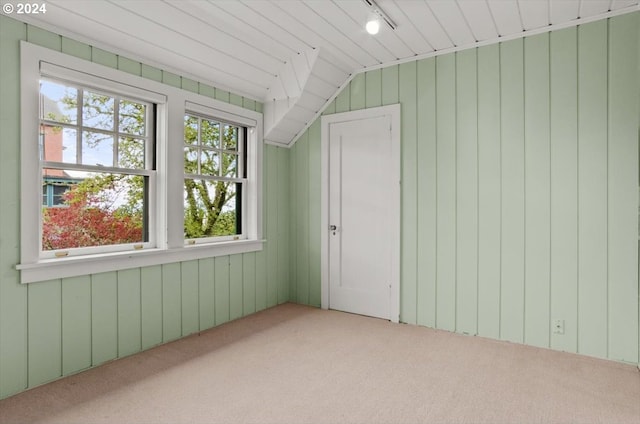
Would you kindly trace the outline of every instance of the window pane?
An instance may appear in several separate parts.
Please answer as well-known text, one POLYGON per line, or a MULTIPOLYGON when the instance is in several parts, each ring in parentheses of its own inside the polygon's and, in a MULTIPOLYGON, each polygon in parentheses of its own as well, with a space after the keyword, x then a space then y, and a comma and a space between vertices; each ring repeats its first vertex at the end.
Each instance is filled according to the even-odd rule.
POLYGON ((121 100, 119 110, 119 132, 134 135, 144 136, 146 132, 145 124, 146 110, 146 106, 143 104, 133 102, 125 100, 121 100))
POLYGON ((41 125, 40 129, 41 135, 41 158, 46 161, 73 163, 77 163, 77 133, 76 129, 47 125, 41 125))
POLYGON ((227 182, 190 179, 185 179, 184 192, 184 230, 185 238, 189 239, 235 235, 240 233, 238 225, 240 221, 236 207, 236 184, 227 182))
POLYGON ((55 184, 52 186, 53 190, 52 206, 57 206, 64 205, 65 203, 65 194, 70 188, 70 186, 66 185, 59 185, 55 184))
POLYGON ((198 148, 185 148, 184 157, 185 173, 194 174, 199 174, 198 167, 198 148))
POLYGON ((223 166, 222 173, 223 171, 223 176, 232 178, 236 178, 238 175, 237 165, 237 161, 238 155, 234 154, 223 153, 223 166))
POLYGON ((117 165, 118 167, 134 169, 145 169, 145 140, 138 139, 127 137, 120 137, 118 144, 118 161, 117 165))
POLYGON ((229 150, 236 150, 237 148, 238 132, 238 128, 234 126, 226 125, 224 127, 224 140, 225 144, 224 149, 229 150))
POLYGON ((104 95, 87 91, 84 92, 82 112, 83 114, 83 126, 93 128, 114 131, 114 98, 104 95))
POLYGON ((200 174, 203 175, 217 176, 219 167, 219 155, 217 152, 209 150, 202 150, 201 157, 201 163, 200 174))
POLYGON ((106 166, 113 167, 113 160, 114 136, 95 132, 84 131, 82 135, 82 164, 106 166))
POLYGON ((77 124, 77 102, 78 96, 77 89, 72 87, 68 87, 64 85, 42 80, 40 83, 40 118, 63 123, 73 124, 77 124))
POLYGON ((60 195, 62 208, 42 208, 42 244, 43 251, 81 247, 104 246, 117 244, 141 242, 145 241, 146 208, 144 202, 147 181, 147 177, 105 173, 90 173, 71 170, 59 170, 44 169, 44 184, 52 171, 62 172, 63 178, 56 178, 54 193, 67 192, 60 195))
POLYGON ((201 119, 201 145, 208 147, 220 148, 220 124, 216 122, 204 119, 201 119))
POLYGON ((198 138, 198 118, 193 116, 185 115, 185 134, 184 136, 185 140, 185 144, 197 144, 198 138))

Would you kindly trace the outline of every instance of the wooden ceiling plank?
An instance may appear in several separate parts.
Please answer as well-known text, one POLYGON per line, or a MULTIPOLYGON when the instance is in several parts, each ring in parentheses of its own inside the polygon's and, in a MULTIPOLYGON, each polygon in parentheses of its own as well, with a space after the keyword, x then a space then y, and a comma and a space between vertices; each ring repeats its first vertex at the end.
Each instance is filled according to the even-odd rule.
MULTIPOLYGON (((398 26, 393 32, 396 36, 404 44, 416 55, 425 54, 433 51, 434 49, 429 43, 424 36, 411 21, 405 13, 403 9, 394 2, 390 0, 380 0, 378 3, 383 9, 394 21, 398 26)), ((351 0, 338 0, 346 4, 350 4, 351 0)))
MULTIPOLYGON (((219 50, 214 49, 204 44, 198 43, 176 31, 162 26, 125 9, 121 8, 119 4, 107 2, 74 2, 73 11, 89 18, 93 16, 100 16, 101 20, 96 22, 110 22, 106 26, 112 29, 111 39, 117 38, 122 34, 179 55, 186 59, 201 63, 243 79, 254 82, 259 85, 265 87, 273 76, 269 72, 241 59, 229 56, 219 50)), ((64 2, 65 8, 68 3, 64 2)))
POLYGON ((612 10, 616 10, 624 8, 633 6, 638 4, 638 0, 612 0, 611 2, 610 9, 612 10))
POLYGON ((549 5, 550 15, 550 24, 556 24, 573 20, 577 19, 579 15, 579 0, 551 0, 549 5))
POLYGON ((296 105, 290 111, 287 115, 289 117, 293 120, 304 123, 305 124, 311 121, 315 115, 315 112, 296 105))
POLYGON ((151 25, 147 25, 113 5, 106 3, 98 2, 94 5, 90 5, 86 2, 66 2, 51 2, 51 13, 46 14, 48 22, 64 27, 72 23, 75 31, 80 34, 91 34, 92 39, 101 40, 109 40, 100 45, 114 52, 131 52, 130 56, 144 63, 146 58, 153 64, 174 72, 179 70, 172 64, 179 63, 181 68, 188 70, 189 75, 185 75, 207 83, 214 83, 225 88, 234 88, 255 98, 261 98, 266 87, 267 80, 264 73, 260 75, 226 71, 209 62, 205 61, 196 52, 194 57, 184 49, 170 49, 159 40, 149 41, 140 37, 138 32, 153 30, 151 25), (130 33, 130 25, 140 23, 143 28, 130 33), (119 14, 117 19, 109 18, 110 14, 119 14), (118 26, 110 26, 104 21, 112 23, 117 22, 118 26), (101 21, 96 20, 92 16, 102 16, 101 21), (133 52, 145 52, 137 55, 133 52), (127 46, 125 51, 121 46, 127 46))
POLYGON ((304 27, 316 34, 320 47, 327 45, 346 54, 354 59, 358 63, 360 67, 370 66, 381 63, 380 59, 363 49, 356 43, 341 32, 326 19, 319 18, 316 12, 315 12, 304 3, 298 0, 281 0, 272 3, 275 7, 280 9, 281 13, 289 17, 289 21, 294 20, 304 27))
POLYGON ((495 38, 498 36, 496 28, 493 23, 490 11, 486 3, 481 1, 470 1, 458 0, 458 4, 473 33, 476 40, 481 41, 495 38))
POLYGON ((582 0, 580 3, 580 18, 588 17, 607 12, 610 6, 610 0, 582 0))
MULTIPOLYGON (((310 28, 297 17, 293 17, 276 5, 280 3, 257 0, 242 3, 247 7, 259 14, 271 22, 278 25, 282 29, 304 43, 308 47, 315 48, 323 46, 327 42, 324 38, 310 28)), ((351 70, 365 66, 348 53, 337 47, 327 43, 326 47, 332 51, 334 55, 338 57, 340 61, 348 65, 351 70)))
POLYGON ((432 46, 435 51, 440 50, 453 47, 453 46, 448 36, 444 31, 427 5, 424 1, 405 1, 394 0, 397 5, 402 8, 409 20, 424 37, 427 42, 432 46))
POLYGON ((305 91, 296 104, 308 110, 312 110, 317 113, 326 101, 326 99, 317 96, 309 93, 305 91))
POLYGON ((124 1, 120 0, 116 3, 121 7, 166 28, 180 28, 180 35, 202 44, 213 50, 220 52, 229 57, 238 59, 250 57, 254 66, 274 75, 282 65, 283 61, 245 41, 240 38, 221 31, 215 26, 184 12, 180 8, 168 3, 150 0, 124 1))
POLYGON ((230 35, 234 36, 257 49, 272 56, 281 62, 285 61, 298 51, 286 44, 277 40, 271 35, 257 27, 248 23, 246 20, 237 18, 218 6, 218 2, 214 3, 198 0, 162 0, 192 16, 198 18, 207 23, 212 27, 230 35))
POLYGON ((438 21, 446 30, 450 38, 456 46, 466 45, 471 44, 476 41, 460 10, 455 2, 451 1, 446 2, 438 1, 431 1, 429 4, 438 21))
POLYGON ((306 84, 304 88, 305 90, 324 98, 327 99, 336 91, 337 87, 329 84, 323 81, 312 73, 309 77, 306 84))
POLYGON ((549 5, 547 1, 536 1, 518 0, 522 22, 525 30, 529 30, 543 27, 549 25, 549 5))
POLYGON ((341 86, 344 81, 350 74, 340 69, 335 66, 326 59, 320 54, 313 68, 312 72, 320 77, 327 82, 332 84, 336 87, 341 86))
POLYGON ((296 36, 295 36, 275 22, 264 15, 236 0, 215 0, 215 1, 202 2, 214 10, 221 11, 232 17, 237 21, 242 22, 249 27, 253 28, 260 33, 287 47, 296 53, 304 51, 313 46, 296 36))
POLYGON ((512 35, 523 31, 518 5, 515 1, 489 0, 488 4, 498 29, 499 36, 512 35))

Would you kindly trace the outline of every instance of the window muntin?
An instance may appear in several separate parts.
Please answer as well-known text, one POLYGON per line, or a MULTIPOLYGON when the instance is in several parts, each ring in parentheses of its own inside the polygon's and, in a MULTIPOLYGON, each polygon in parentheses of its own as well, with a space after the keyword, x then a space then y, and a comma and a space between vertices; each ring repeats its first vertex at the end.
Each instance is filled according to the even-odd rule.
POLYGON ((41 256, 95 253, 131 248, 132 243, 136 249, 149 244, 150 224, 149 188, 155 177, 153 123, 153 104, 58 80, 42 78, 40 82, 40 111, 39 115, 40 137, 39 153, 42 185, 46 187, 53 178, 73 181, 55 203, 66 208, 42 208, 40 218, 41 256))
POLYGON ((243 220, 246 215, 243 198, 247 182, 246 169, 246 128, 216 119, 187 112, 184 119, 184 235, 187 244, 216 241, 243 239, 247 236, 243 232, 243 220))

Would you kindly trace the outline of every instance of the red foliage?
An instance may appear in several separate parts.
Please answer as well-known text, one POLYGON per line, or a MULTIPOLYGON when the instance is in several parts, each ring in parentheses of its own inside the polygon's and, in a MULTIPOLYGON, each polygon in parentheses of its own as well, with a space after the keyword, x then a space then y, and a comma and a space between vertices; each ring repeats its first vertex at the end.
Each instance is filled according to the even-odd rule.
POLYGON ((43 250, 51 250, 93 246, 100 246, 127 243, 142 242, 142 227, 140 218, 100 208, 95 199, 85 194, 81 195, 71 190, 65 194, 66 207, 47 208, 43 209, 43 250))

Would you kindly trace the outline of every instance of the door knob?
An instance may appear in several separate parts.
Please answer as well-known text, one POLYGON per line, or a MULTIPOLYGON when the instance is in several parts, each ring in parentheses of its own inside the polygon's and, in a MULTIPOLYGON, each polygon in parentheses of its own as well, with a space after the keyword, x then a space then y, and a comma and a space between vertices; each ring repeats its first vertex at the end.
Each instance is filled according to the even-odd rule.
POLYGON ((335 231, 337 230, 337 226, 335 225, 330 225, 329 229, 331 230, 329 231, 335 231))

